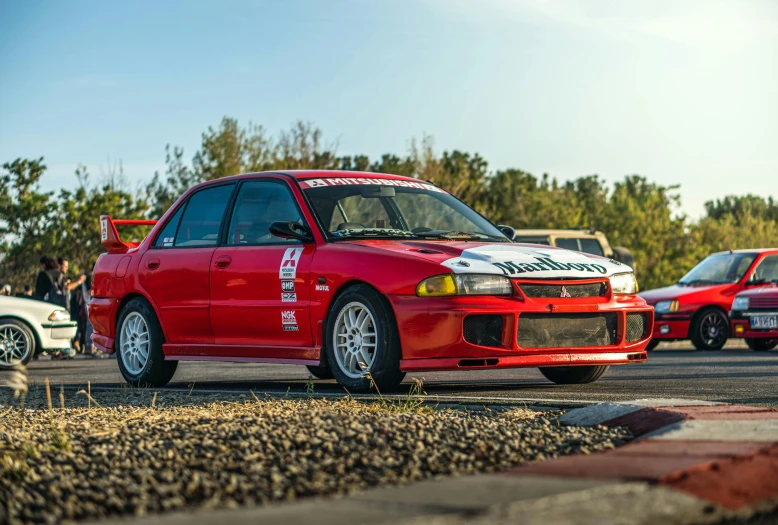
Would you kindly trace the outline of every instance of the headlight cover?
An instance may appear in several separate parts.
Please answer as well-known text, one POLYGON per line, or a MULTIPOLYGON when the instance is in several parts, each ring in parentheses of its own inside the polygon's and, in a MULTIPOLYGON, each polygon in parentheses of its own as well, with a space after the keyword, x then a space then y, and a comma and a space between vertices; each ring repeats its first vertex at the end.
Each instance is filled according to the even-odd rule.
POLYGON ((661 314, 674 313, 678 311, 678 307, 679 305, 677 300, 671 300, 669 301, 660 301, 655 304, 654 308, 655 314, 661 314))
POLYGON ((502 276, 473 274, 446 274, 428 278, 417 285, 417 295, 421 297, 433 297, 463 295, 485 295, 489 296, 502 295, 512 295, 512 287, 508 278, 502 276))
POLYGON ((733 302, 731 310, 747 310, 749 307, 749 297, 736 297, 733 302))
POLYGON ((65 310, 56 310, 48 316, 48 320, 54 322, 62 322, 71 320, 70 314, 65 310))
POLYGON ((634 273, 631 272, 627 273, 623 273, 614 275, 610 277, 610 285, 614 294, 636 294, 638 291, 638 285, 634 273))

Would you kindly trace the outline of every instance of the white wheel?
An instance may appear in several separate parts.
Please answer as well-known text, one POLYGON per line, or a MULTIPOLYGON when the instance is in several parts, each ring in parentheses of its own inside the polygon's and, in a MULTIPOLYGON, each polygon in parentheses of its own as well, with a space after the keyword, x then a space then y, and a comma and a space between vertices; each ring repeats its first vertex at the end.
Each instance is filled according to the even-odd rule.
POLYGON ((18 363, 25 363, 29 358, 33 348, 33 340, 31 334, 16 323, 0 321, 0 365, 7 366, 11 366, 18 363))
POLYGON ((131 312, 124 320, 121 328, 120 337, 120 352, 124 365, 131 374, 136 375, 141 373, 148 362, 150 347, 150 338, 149 329, 145 319, 139 312, 131 312))
POLYGON ((342 308, 336 319, 332 342, 336 361, 341 371, 347 376, 355 379, 363 377, 371 368, 376 357, 377 331, 375 320, 366 306, 359 302, 350 302, 342 308))

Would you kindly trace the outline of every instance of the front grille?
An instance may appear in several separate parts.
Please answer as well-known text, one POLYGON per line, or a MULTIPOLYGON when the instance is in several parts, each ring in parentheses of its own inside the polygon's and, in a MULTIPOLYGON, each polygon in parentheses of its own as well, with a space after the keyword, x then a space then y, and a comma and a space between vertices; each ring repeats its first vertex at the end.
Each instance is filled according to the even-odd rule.
POLYGON ((580 314, 523 314, 519 316, 517 339, 519 346, 526 348, 557 348, 605 346, 614 345, 616 341, 617 319, 617 313, 582 313, 580 314))
POLYGON ((627 313, 626 330, 626 342, 634 342, 645 337, 646 321, 646 315, 642 313, 627 313))
POLYGON ((607 294, 607 287, 604 281, 600 283, 578 284, 563 285, 561 284, 535 284, 521 283, 519 286, 524 295, 530 298, 558 298, 567 296, 563 291, 563 287, 571 298, 599 297, 607 294))
POLYGON ((753 297, 753 296, 749 298, 749 309, 778 309, 778 297, 773 298, 771 297, 753 297))
POLYGON ((465 317, 463 330, 465 342, 482 346, 497 347, 502 347, 503 321, 502 315, 470 315, 465 317))

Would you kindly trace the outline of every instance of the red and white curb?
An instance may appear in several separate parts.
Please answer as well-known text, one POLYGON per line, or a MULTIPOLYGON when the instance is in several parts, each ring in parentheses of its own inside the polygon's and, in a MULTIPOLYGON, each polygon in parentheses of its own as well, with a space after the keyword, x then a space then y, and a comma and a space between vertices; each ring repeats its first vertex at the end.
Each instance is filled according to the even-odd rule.
POLYGON ((621 447, 601 453, 565 456, 549 461, 535 463, 513 469, 510 475, 605 480, 639 481, 678 492, 732 511, 748 508, 770 508, 778 504, 778 410, 762 407, 724 404, 682 399, 651 399, 617 403, 605 403, 568 411, 559 420, 564 424, 587 426, 599 425, 628 427, 638 440, 621 447))

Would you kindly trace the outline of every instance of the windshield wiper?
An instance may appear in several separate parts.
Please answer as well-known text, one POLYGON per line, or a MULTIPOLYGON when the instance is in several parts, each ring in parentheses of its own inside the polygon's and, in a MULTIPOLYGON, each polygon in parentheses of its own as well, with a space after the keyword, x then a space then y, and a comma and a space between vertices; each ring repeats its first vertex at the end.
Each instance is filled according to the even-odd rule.
POLYGON ((416 236, 412 232, 404 230, 396 229, 370 228, 366 228, 362 229, 349 229, 337 230, 330 233, 336 238, 371 237, 369 238, 382 237, 412 237, 416 236))
POLYGON ((697 280, 684 281, 680 281, 676 284, 682 285, 686 285, 686 286, 698 284, 725 284, 731 281, 712 280, 708 279, 695 279, 697 280))
POLYGON ((414 234, 417 236, 427 238, 436 238, 450 240, 477 240, 490 239, 497 240, 504 243, 507 239, 492 235, 487 234, 480 232, 465 232, 449 230, 432 230, 414 234))

